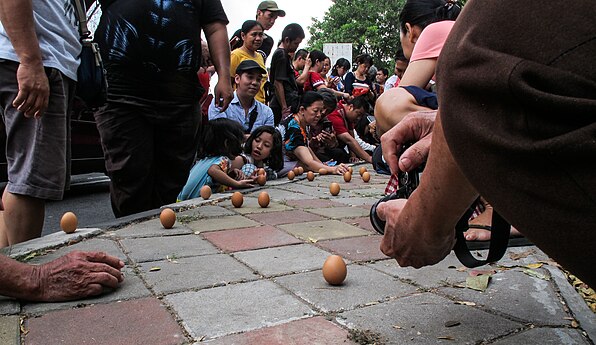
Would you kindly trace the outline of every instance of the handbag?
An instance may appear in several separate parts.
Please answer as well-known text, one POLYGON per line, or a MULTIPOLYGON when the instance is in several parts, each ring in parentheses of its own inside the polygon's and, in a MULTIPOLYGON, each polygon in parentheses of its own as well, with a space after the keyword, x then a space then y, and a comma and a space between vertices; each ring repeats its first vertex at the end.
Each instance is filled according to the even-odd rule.
POLYGON ((107 91, 108 85, 106 77, 106 72, 102 61, 98 44, 92 41, 91 33, 87 26, 88 19, 87 19, 85 7, 82 0, 75 0, 76 14, 79 24, 80 41, 82 45, 82 49, 79 56, 80 60, 80 65, 77 72, 77 79, 76 96, 82 100, 89 108, 95 108, 104 105, 107 99, 107 91))

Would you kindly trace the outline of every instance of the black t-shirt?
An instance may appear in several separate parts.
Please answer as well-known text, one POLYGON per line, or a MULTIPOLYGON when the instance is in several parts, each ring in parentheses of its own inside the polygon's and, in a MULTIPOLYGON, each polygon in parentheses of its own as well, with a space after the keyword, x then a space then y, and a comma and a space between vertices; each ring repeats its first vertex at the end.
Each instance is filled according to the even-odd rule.
MULTIPOLYGON (((274 42, 273 38, 264 33, 263 37, 263 41, 261 47, 257 50, 263 57, 264 61, 266 61, 271 52, 274 42)), ((237 37, 239 41, 233 46, 231 46, 231 50, 233 50, 242 47, 244 42, 241 37, 241 29, 238 29, 233 35, 230 39, 237 37)))
MULTIPOLYGON (((284 49, 277 48, 272 57, 270 69, 270 80, 273 84, 276 81, 282 82, 287 105, 290 106, 297 104, 298 94, 298 87, 294 75, 294 71, 290 56, 286 53, 284 49)), ((281 104, 275 96, 271 103, 271 108, 280 108, 281 104)))
POLYGON ((108 72, 108 80, 111 93, 120 91, 160 99, 175 97, 196 97, 198 79, 196 74, 200 66, 201 58, 201 29, 203 25, 219 21, 227 25, 228 21, 220 0, 168 0, 162 1, 128 0, 112 2, 103 12, 95 36, 100 48, 103 59, 109 72, 115 70, 112 77, 108 72))

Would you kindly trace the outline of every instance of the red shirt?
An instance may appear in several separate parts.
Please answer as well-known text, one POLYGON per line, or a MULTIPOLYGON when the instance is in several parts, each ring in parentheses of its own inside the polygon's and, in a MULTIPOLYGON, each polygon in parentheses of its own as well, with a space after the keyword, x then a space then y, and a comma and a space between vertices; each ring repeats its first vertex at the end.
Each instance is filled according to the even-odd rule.
POLYGON ((315 72, 310 72, 309 70, 308 74, 309 74, 308 80, 304 83, 304 91, 316 91, 319 86, 325 84, 324 80, 319 73, 315 72))
POLYGON ((348 122, 345 113, 344 103, 339 102, 335 110, 328 115, 327 114, 327 118, 332 124, 336 135, 341 135, 339 134, 347 133, 354 128, 353 124, 348 122))

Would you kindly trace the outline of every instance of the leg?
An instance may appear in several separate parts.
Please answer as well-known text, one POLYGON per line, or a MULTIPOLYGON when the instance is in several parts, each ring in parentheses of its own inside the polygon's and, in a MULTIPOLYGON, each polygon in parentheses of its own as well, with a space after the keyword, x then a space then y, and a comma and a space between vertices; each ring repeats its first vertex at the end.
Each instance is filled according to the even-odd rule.
POLYGON ((379 98, 375 106, 375 116, 377 123, 377 129, 380 135, 386 132, 403 119, 408 114, 415 111, 424 110, 429 110, 428 108, 418 105, 414 96, 404 89, 399 87, 390 89, 383 93, 379 98))
POLYGON ((14 244, 26 241, 31 239, 41 237, 45 214, 45 200, 23 195, 13 194, 5 190, 2 199, 4 206, 4 210, 2 216, 4 222, 0 223, 0 227, 5 227, 3 232, 7 235, 7 244, 14 244))

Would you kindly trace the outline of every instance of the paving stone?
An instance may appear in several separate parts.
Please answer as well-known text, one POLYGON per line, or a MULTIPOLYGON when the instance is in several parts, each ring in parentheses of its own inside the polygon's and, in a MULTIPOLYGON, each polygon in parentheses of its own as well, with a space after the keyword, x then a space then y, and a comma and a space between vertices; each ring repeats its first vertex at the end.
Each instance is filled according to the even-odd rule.
POLYGON ((291 208, 278 202, 270 202, 267 208, 262 208, 258 203, 258 198, 252 197, 244 197, 244 201, 241 208, 235 208, 231 203, 231 201, 225 201, 221 204, 240 214, 265 213, 269 213, 279 211, 291 210, 291 208))
POLYGON ((177 235, 190 234, 193 232, 189 228, 185 227, 183 223, 177 222, 174 225, 172 229, 164 229, 158 218, 157 218, 131 225, 122 229, 114 231, 113 235, 120 238, 130 238, 147 237, 168 236, 177 235))
POLYGON ((504 339, 495 342, 494 345, 516 345, 520 344, 529 345, 558 345, 562 344, 569 345, 576 344, 578 345, 583 344, 587 345, 590 344, 581 334, 578 330, 561 328, 534 328, 523 332, 517 333, 504 339))
POLYGON ((159 345, 182 344, 188 342, 182 330, 165 307, 155 298, 141 299, 103 305, 98 305, 49 313, 37 318, 30 318, 25 322, 28 333, 24 336, 26 345, 69 344, 77 345, 84 344, 121 345, 146 344, 159 345))
POLYGON ((37 238, 11 246, 3 248, 0 248, 0 254, 12 257, 23 257, 28 255, 31 253, 47 248, 51 248, 67 244, 72 241, 80 241, 83 239, 95 236, 103 232, 103 230, 96 228, 84 228, 78 229, 72 234, 67 234, 61 231, 57 232, 38 238, 37 238))
POLYGON ((286 291, 272 282, 268 281, 257 281, 230 285, 194 292, 185 292, 166 296, 165 301, 172 306, 178 316, 183 320, 184 325, 193 338, 198 339, 205 337, 205 340, 234 333, 243 332, 296 320, 314 314, 311 309, 286 291))
POLYGON ((222 250, 226 252, 232 252, 249 250, 287 245, 301 243, 298 239, 282 231, 271 226, 256 227, 208 232, 202 234, 205 239, 209 241, 222 250))
POLYGON ((444 288, 440 291, 464 301, 470 301, 486 308, 500 312, 539 325, 569 325, 570 321, 563 319, 570 316, 563 309, 563 305, 552 286, 552 282, 533 277, 516 270, 509 270, 499 272, 493 275, 486 291, 480 292, 470 289, 444 288))
POLYGON ((334 219, 352 218, 361 217, 368 215, 369 211, 365 209, 357 207, 334 207, 332 208, 312 209, 308 211, 326 217, 334 219))
POLYGON ((349 191, 349 196, 371 198, 378 199, 383 197, 385 192, 385 188, 384 186, 380 187, 372 187, 371 185, 371 188, 361 189, 356 189, 349 191))
POLYGON ((386 259, 389 258, 383 254, 380 249, 380 243, 383 236, 377 235, 370 235, 372 236, 355 237, 337 240, 321 241, 317 242, 317 246, 318 246, 326 250, 339 255, 351 261, 356 261, 356 262, 386 259))
POLYGON ((214 231, 230 229, 242 228, 249 227, 260 226, 260 224, 254 221, 239 215, 234 216, 229 216, 216 218, 206 219, 190 222, 187 226, 196 233, 200 233, 208 231, 214 231))
POLYGON ((213 345, 251 345, 256 344, 279 345, 356 345, 356 343, 347 339, 348 331, 329 321, 322 317, 310 317, 312 318, 303 319, 282 324, 277 326, 264 328, 239 334, 234 334, 206 342, 206 344, 213 345))
POLYGON ((339 207, 344 206, 344 204, 334 201, 327 199, 309 199, 305 200, 286 200, 286 204, 293 207, 305 209, 319 208, 334 207, 339 207))
POLYGON ((0 344, 7 345, 20 345, 20 332, 19 323, 20 321, 19 316, 0 316, 0 344))
POLYGON ((142 263, 139 267, 145 280, 148 284, 156 293, 161 294, 176 292, 191 289, 198 289, 236 282, 256 279, 256 276, 247 268, 229 256, 224 254, 217 254, 202 256, 178 259, 174 262, 166 261, 159 261, 142 263), (149 270, 153 268, 160 268, 160 270, 154 271, 149 270))
POLYGON ((271 213, 267 213, 248 215, 247 217, 264 224, 272 225, 276 225, 294 223, 299 223, 312 221, 325 220, 321 216, 300 210, 293 210, 291 211, 286 211, 271 213))
POLYGON ((68 309, 83 305, 112 303, 121 301, 141 298, 150 296, 151 292, 146 287, 140 277, 134 273, 133 269, 127 266, 123 270, 125 277, 123 281, 116 290, 109 291, 102 295, 90 298, 73 301, 65 302, 39 303, 34 303, 24 304, 22 308, 24 313, 37 315, 50 311, 68 309))
POLYGON ((417 292, 416 288, 411 285, 402 283, 387 275, 369 268, 358 265, 347 265, 348 271, 346 279, 341 286, 331 286, 324 279, 321 270, 276 278, 275 282, 283 286, 324 313, 353 309, 359 306, 374 304, 392 298, 417 292))
MULTIPOLYGON (((458 260, 453 252, 442 261, 437 264, 416 269, 412 267, 400 267, 394 259, 386 260, 378 262, 369 266, 400 279, 411 281, 420 286, 426 288, 435 288, 444 286, 447 283, 458 283, 466 280, 468 272, 461 272, 457 270, 467 270, 458 260)), ((482 266, 476 269, 492 269, 488 266, 482 266)))
POLYGON ((367 230, 375 234, 378 234, 371 224, 370 219, 367 215, 366 217, 363 217, 351 219, 343 219, 342 221, 351 225, 353 225, 359 227, 359 228, 367 230))
MULTIPOLYGON (((269 194, 272 201, 277 201, 296 200, 313 199, 316 197, 292 191, 284 190, 276 188, 267 189, 268 194, 269 194)), ((260 192, 260 191, 246 195, 257 198, 260 192)))
POLYGON ((129 259, 124 254, 115 241, 104 238, 92 238, 72 245, 63 247, 40 256, 35 257, 27 262, 34 264, 46 263, 73 251, 77 250, 82 251, 97 251, 104 252, 110 255, 118 258, 124 262, 125 262, 129 259))
POLYGON ((299 224, 291 224, 279 225, 278 227, 295 236, 306 241, 316 241, 341 238, 371 235, 369 232, 337 220, 325 220, 323 221, 307 222, 299 224))
POLYGON ((125 251, 134 262, 139 262, 165 260, 167 257, 176 258, 214 254, 220 252, 213 245, 196 235, 184 235, 180 236, 172 236, 152 238, 147 238, 125 239, 120 241, 125 251))
POLYGON ((349 206, 372 206, 377 200, 378 202, 378 198, 358 197, 354 197, 350 198, 343 198, 333 199, 336 201, 349 206))
POLYGON ((312 196, 318 197, 322 197, 329 194, 329 186, 323 187, 314 186, 302 184, 288 184, 277 188, 281 189, 296 192, 312 196))
POLYGON ((20 312, 20 304, 14 299, 6 297, 4 297, 0 295, 0 315, 17 314, 20 312))
POLYGON ((392 301, 350 311, 339 314, 337 320, 348 327, 361 330, 369 330, 383 336, 385 344, 465 344, 484 343, 484 341, 502 336, 522 327, 519 323, 485 312, 470 306, 458 305, 447 299, 428 293, 424 293, 396 299, 392 301), (458 321, 460 325, 453 327, 444 327, 447 321, 458 321), (453 337, 453 340, 439 340, 438 337, 447 337, 453 337))
POLYGON ((302 272, 321 268, 329 253, 308 244, 287 246, 235 253, 235 257, 264 276, 271 276, 296 272, 302 272))
POLYGON ((194 220, 206 218, 222 217, 223 216, 236 215, 233 211, 229 210, 224 207, 215 205, 202 205, 202 206, 190 209, 182 212, 178 212, 177 215, 178 221, 182 223, 187 223, 194 220))

